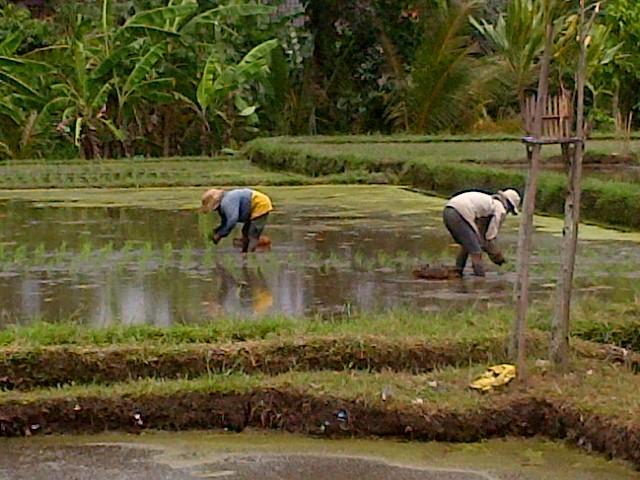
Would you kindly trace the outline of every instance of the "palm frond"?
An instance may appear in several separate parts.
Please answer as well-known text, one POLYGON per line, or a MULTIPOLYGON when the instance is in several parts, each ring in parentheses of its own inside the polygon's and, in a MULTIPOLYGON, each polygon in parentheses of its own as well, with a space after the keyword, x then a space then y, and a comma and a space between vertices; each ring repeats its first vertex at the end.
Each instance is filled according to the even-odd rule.
POLYGON ((473 57, 474 47, 466 34, 467 20, 477 5, 477 1, 470 1, 462 4, 441 5, 437 13, 425 27, 425 38, 417 53, 411 77, 411 85, 408 99, 414 127, 419 131, 435 131, 452 126, 466 106, 471 96, 470 87, 475 70, 482 67, 473 57))

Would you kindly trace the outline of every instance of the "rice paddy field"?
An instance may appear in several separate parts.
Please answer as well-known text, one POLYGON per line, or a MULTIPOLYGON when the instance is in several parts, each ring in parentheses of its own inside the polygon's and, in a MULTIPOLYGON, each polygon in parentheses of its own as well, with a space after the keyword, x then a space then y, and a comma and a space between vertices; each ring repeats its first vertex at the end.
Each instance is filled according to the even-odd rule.
MULTIPOLYGON (((141 463, 130 463, 134 451, 164 478, 200 478, 204 475, 254 479, 257 473, 294 465, 312 475, 329 474, 338 448, 344 452, 336 479, 367 470, 369 478, 395 477, 453 479, 638 478, 640 430, 637 413, 640 288, 640 232, 589 225, 581 226, 573 310, 571 370, 557 373, 545 360, 560 257, 561 221, 557 216, 536 215, 532 273, 528 379, 483 395, 467 387, 489 365, 510 361, 507 348, 512 320, 518 217, 508 217, 499 239, 509 262, 501 267, 490 266, 487 277, 428 282, 413 277, 413 269, 425 264, 452 264, 457 251, 441 222, 444 195, 427 195, 382 171, 344 169, 311 176, 301 171, 269 170, 245 158, 219 159, 172 159, 95 162, 14 162, 0 165, 0 437, 0 446, 0 477, 46 476, 36 452, 45 452, 49 463, 69 472, 108 472, 109 462, 127 466, 132 479, 141 463), (196 212, 205 186, 246 186, 268 193, 275 205, 265 232, 272 240, 272 249, 242 257, 230 238, 215 246, 206 239, 218 218, 196 212), (214 453, 188 464, 179 444, 214 453), (165 431, 183 430, 164 447, 165 431), (399 455, 398 439, 414 453, 399 455), (214 430, 206 434, 185 431, 214 430)), ((419 141, 410 137, 389 139, 296 139, 286 147, 327 158, 335 153, 400 162, 428 155, 428 162, 483 164, 499 162, 510 171, 521 171, 521 145, 514 141, 419 141)), ((610 156, 619 146, 615 140, 599 140, 594 147, 610 156)))

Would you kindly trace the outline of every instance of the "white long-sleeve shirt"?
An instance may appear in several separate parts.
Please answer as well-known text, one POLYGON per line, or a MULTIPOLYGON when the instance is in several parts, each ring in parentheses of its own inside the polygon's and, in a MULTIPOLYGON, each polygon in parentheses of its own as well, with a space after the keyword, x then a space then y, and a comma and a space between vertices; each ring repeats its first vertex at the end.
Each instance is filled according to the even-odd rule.
POLYGON ((457 195, 450 199, 446 206, 452 207, 461 214, 464 219, 474 228, 477 233, 481 236, 476 223, 478 219, 492 217, 486 232, 485 239, 490 241, 495 239, 507 213, 506 209, 502 203, 488 194, 482 192, 470 191, 457 195))

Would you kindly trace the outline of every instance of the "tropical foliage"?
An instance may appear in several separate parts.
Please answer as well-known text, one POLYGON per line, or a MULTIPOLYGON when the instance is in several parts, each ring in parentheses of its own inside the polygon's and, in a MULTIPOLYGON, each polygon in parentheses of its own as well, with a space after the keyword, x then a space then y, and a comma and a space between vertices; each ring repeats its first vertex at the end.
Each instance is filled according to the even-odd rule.
MULTIPOLYGON (((41 1, 31 10, 0 0, 0 158, 56 157, 100 157, 210 154, 237 146, 254 135, 415 131, 465 131, 482 119, 517 118, 528 91, 534 87, 543 40, 543 18, 553 17, 555 30, 552 88, 571 88, 577 50, 575 40, 578 0, 567 2, 555 0, 360 0, 352 2, 333 0, 104 0, 97 2, 41 1)), ((640 9, 632 0, 608 0, 598 15, 589 39, 589 111, 597 119, 615 118, 619 110, 626 115, 638 108, 640 9)), ((591 12, 597 2, 586 0, 591 12)))
MULTIPOLYGON (((59 145, 65 139, 70 155, 75 150, 87 158, 140 154, 209 153, 242 136, 243 130, 253 131, 259 122, 259 109, 266 98, 271 54, 280 44, 275 38, 278 22, 268 20, 275 8, 246 2, 236 2, 205 9, 194 0, 172 0, 164 6, 137 11, 130 15, 118 15, 111 0, 104 0, 98 18, 92 18, 79 8, 72 22, 65 24, 58 42, 18 55, 26 37, 17 21, 0 44, 0 78, 3 82, 0 111, 4 134, 0 145, 4 153, 12 158, 48 153, 47 142, 59 145), (240 35, 239 29, 255 28, 253 36, 240 35)), ((6 6, 4 13, 25 17, 24 10, 6 6)))

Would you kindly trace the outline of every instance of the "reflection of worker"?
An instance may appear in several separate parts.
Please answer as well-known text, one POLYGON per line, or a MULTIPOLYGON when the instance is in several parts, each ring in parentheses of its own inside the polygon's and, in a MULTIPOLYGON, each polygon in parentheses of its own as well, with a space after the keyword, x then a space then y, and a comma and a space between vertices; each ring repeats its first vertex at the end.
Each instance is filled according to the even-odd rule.
POLYGON ((255 314, 262 314, 268 311, 273 304, 273 298, 263 274, 259 271, 253 272, 245 265, 243 266, 241 280, 236 279, 224 266, 218 264, 216 269, 220 284, 219 295, 220 301, 226 312, 251 312, 255 314))
POLYGON ((244 280, 239 292, 241 303, 245 303, 255 314, 262 314, 269 310, 273 304, 273 298, 263 274, 260 270, 254 272, 245 265, 243 267, 243 278, 244 280))
POLYGON ((456 267, 463 270, 466 264, 468 256, 471 255, 473 270, 475 275, 484 276, 485 272, 481 253, 485 251, 493 262, 499 266, 506 262, 496 242, 497 235, 507 213, 517 214, 521 196, 514 189, 508 189, 492 195, 478 191, 468 191, 452 197, 446 205, 443 214, 443 218, 445 225, 454 239, 462 248, 456 259, 456 267))
POLYGON ((219 189, 209 189, 202 195, 202 205, 199 211, 206 213, 217 210, 221 218, 221 225, 214 230, 211 239, 216 244, 223 238, 229 235, 238 222, 243 223, 242 236, 242 252, 255 251, 259 241, 260 235, 266 224, 269 212, 273 210, 270 198, 261 192, 245 188, 226 191, 219 189))

